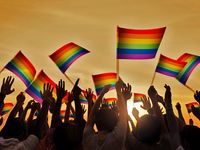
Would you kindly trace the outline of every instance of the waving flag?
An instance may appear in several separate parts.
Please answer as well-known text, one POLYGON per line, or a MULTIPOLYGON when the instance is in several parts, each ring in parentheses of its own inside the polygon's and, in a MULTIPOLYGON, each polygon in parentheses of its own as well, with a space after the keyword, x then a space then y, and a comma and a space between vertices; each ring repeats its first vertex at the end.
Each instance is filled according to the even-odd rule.
POLYGON ((140 93, 134 93, 134 103, 141 102, 142 102, 142 99, 147 95, 140 93))
POLYGON ((198 102, 192 102, 185 104, 188 112, 188 113, 192 112, 192 108, 191 110, 192 105, 197 108, 200 108, 200 106, 198 102))
POLYGON ((115 84, 117 80, 117 74, 115 73, 104 73, 100 74, 92 75, 95 87, 95 89, 98 96, 100 94, 102 90, 105 85, 111 84, 111 86, 110 90, 114 89, 115 88, 115 84))
MULTIPOLYGON (((61 120, 62 119, 66 118, 65 117, 66 110, 61 110, 60 113, 61 120)), ((71 116, 69 117, 74 118, 74 115, 72 114, 69 115, 71 116)))
POLYGON ((183 55, 179 57, 177 61, 184 62, 186 62, 186 64, 184 68, 180 71, 177 77, 177 81, 178 79, 182 84, 186 84, 187 81, 190 75, 195 68, 200 62, 200 56, 193 55, 191 54, 186 53, 184 54, 183 55))
POLYGON ((149 29, 139 29, 141 30, 135 29, 129 29, 118 27, 117 30, 118 43, 117 44, 117 59, 151 59, 155 57, 160 44, 164 34, 166 27, 161 28, 149 29))
POLYGON ((165 75, 173 77, 177 77, 177 76, 182 69, 183 69, 186 64, 185 62, 181 62, 176 60, 174 60, 163 55, 160 55, 159 63, 158 64, 156 70, 156 72, 158 72, 165 75))
POLYGON ((70 65, 80 57, 88 53, 89 53, 89 51, 79 46, 74 43, 70 42, 72 43, 69 43, 60 48, 52 54, 49 56, 52 60, 58 67, 63 73, 70 67, 70 65))
POLYGON ((115 104, 117 99, 115 98, 106 98, 105 97, 104 102, 109 105, 113 105, 113 102, 115 104))
POLYGON ((11 103, 5 103, 1 113, 1 116, 5 115, 7 113, 11 110, 14 105, 11 103))
POLYGON ((20 50, 11 61, 7 64, 6 64, 5 68, 12 72, 13 73, 20 78, 27 87, 29 86, 34 79, 36 72, 36 70, 32 64, 25 56, 20 50))
POLYGON ((36 78, 32 83, 26 90, 26 94, 27 93, 37 101, 41 103, 42 103, 42 99, 40 93, 40 91, 43 91, 43 88, 44 84, 50 83, 54 88, 53 95, 55 98, 56 94, 56 83, 52 80, 45 74, 43 70, 41 71, 40 72, 36 78))

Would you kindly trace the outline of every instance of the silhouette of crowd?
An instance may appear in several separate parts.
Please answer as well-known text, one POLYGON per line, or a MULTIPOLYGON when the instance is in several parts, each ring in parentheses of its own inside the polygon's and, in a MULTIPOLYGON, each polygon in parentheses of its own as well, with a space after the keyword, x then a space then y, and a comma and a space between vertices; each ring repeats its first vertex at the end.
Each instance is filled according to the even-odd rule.
MULTIPOLYGON (((0 126, 3 126, 0 132, 0 150, 86 150, 170 150, 200 150, 200 127, 194 126, 192 120, 189 121, 189 126, 186 122, 182 113, 180 102, 175 105, 178 112, 178 118, 174 113, 172 105, 172 92, 169 85, 164 85, 165 91, 165 95, 161 96, 153 85, 148 88, 148 98, 144 97, 142 100, 143 106, 140 106, 148 113, 140 117, 137 109, 133 108, 132 113, 137 123, 133 122, 127 112, 127 101, 132 97, 132 89, 130 84, 125 84, 120 78, 116 83, 115 88, 117 95, 117 101, 111 105, 107 105, 104 100, 104 96, 109 90, 111 85, 106 85, 103 89, 95 102, 93 100, 93 92, 91 89, 87 89, 84 95, 88 102, 87 112, 86 108, 81 105, 79 96, 83 90, 79 86, 79 78, 76 82, 69 94, 68 99, 65 103, 66 107, 64 118, 60 116, 61 107, 65 96, 67 92, 64 81, 60 80, 56 87, 56 100, 53 96, 53 87, 48 83, 43 85, 43 90, 41 91, 42 105, 33 100, 28 101, 26 106, 24 106, 25 100, 25 96, 23 92, 19 93, 16 98, 16 102, 7 119, 0 117, 0 126), (84 114, 88 112, 86 120, 84 114)), ((10 76, 3 79, 0 91, 0 115, 4 105, 6 96, 12 94, 14 91, 13 87, 14 78, 10 76)), ((200 109, 192 106, 192 112, 200 121, 200 109)), ((194 95, 195 100, 200 104, 200 92, 196 91, 194 95)))

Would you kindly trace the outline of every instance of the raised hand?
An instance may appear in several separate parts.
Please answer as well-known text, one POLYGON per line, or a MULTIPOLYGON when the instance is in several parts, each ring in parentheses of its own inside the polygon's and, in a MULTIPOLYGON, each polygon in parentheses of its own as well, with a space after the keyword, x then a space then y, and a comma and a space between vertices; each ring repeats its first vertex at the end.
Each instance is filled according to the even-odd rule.
POLYGON ((43 89, 43 93, 41 90, 40 92, 41 96, 44 101, 50 103, 48 104, 52 103, 53 99, 52 93, 54 88, 53 87, 50 83, 46 83, 48 84, 44 84, 43 89))
POLYGON ((161 103, 165 108, 165 103, 163 97, 159 95, 156 96, 158 102, 161 103))
POLYGON ((87 99, 89 103, 93 103, 93 91, 89 88, 85 90, 87 91, 84 93, 85 98, 87 99))
POLYGON ((182 110, 181 109, 181 106, 179 102, 175 105, 175 106, 178 111, 182 110))
POLYGON ((148 97, 148 100, 146 96, 144 96, 143 98, 142 96, 142 100, 141 98, 143 105, 144 106, 140 105, 142 106, 139 106, 145 110, 149 110, 151 107, 150 99, 148 97))
POLYGON ((10 76, 6 77, 8 78, 3 78, 3 84, 2 84, 0 93, 4 95, 8 95, 14 92, 14 89, 12 89, 12 86, 14 82, 14 78, 13 78, 10 76))
POLYGON ((170 86, 169 86, 165 84, 165 86, 164 86, 166 90, 165 95, 165 103, 171 104, 171 90, 170 86))
POLYGON ((194 97, 196 101, 200 104, 200 91, 197 90, 195 94, 194 92, 194 97))
POLYGON ((78 78, 72 90, 74 97, 79 97, 79 95, 80 95, 82 91, 80 87, 78 86, 79 82, 79 80, 78 78))
POLYGON ((191 119, 189 119, 189 125, 193 126, 194 124, 193 120, 191 119))
POLYGON ((128 83, 129 84, 124 84, 124 86, 122 88, 122 93, 124 97, 125 100, 127 100, 131 98, 132 94, 131 90, 132 88, 130 84, 128 83))
POLYGON ((105 94, 106 93, 108 92, 111 87, 111 85, 109 84, 105 86, 104 87, 101 92, 105 94))
POLYGON ((21 106, 23 105, 25 100, 25 96, 23 92, 20 92, 17 97, 17 104, 21 106))
POLYGON ((66 82, 62 81, 62 79, 61 79, 56 87, 57 91, 57 99, 62 100, 65 96, 67 94, 67 90, 65 90, 65 83, 66 82))
POLYGON ((155 86, 150 86, 149 90, 148 88, 148 93, 149 97, 153 100, 155 100, 155 99, 158 94, 155 88, 153 87, 155 86))

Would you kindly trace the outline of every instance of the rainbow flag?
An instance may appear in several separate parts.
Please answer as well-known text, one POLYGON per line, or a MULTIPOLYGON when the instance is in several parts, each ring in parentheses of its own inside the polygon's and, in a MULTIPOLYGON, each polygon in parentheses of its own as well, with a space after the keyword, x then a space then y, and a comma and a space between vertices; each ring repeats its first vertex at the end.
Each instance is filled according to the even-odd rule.
POLYGON ((195 68, 200 62, 200 56, 198 56, 191 54, 186 53, 184 54, 183 55, 179 57, 177 61, 184 62, 186 62, 186 64, 184 68, 180 71, 177 77, 176 77, 178 81, 179 81, 183 84, 187 84, 186 83, 190 75, 195 68))
POLYGON ((117 100, 116 98, 105 98, 104 101, 106 104, 111 105, 114 103, 115 104, 117 100))
POLYGON ((83 104, 88 104, 88 102, 84 95, 82 94, 79 95, 80 103, 83 104))
POLYGON ((118 27, 117 28, 117 36, 118 40, 117 47, 117 59, 151 59, 155 57, 160 44, 164 34, 166 27, 151 29, 129 29, 118 27))
POLYGON ((192 109, 191 108, 193 104, 195 106, 193 107, 200 108, 200 106, 198 102, 192 102, 185 104, 185 105, 187 109, 188 113, 192 112, 192 109))
POLYGON ((100 74, 92 75, 93 80, 95 87, 95 89, 98 96, 100 94, 102 90, 105 85, 111 84, 111 88, 110 90, 114 89, 115 88, 115 84, 117 80, 117 74, 115 73, 104 73, 100 74))
POLYGON ((163 55, 160 55, 159 63, 158 64, 156 68, 156 72, 158 72, 165 75, 173 77, 177 77, 177 76, 182 69, 183 69, 186 64, 185 62, 181 62, 176 60, 174 60, 163 55))
POLYGON ((7 113, 11 110, 14 105, 11 103, 5 103, 1 113, 1 116, 5 115, 7 113))
POLYGON ((28 87, 34 79, 36 72, 36 70, 30 61, 25 56, 20 50, 9 63, 8 61, 8 65, 7 63, 4 68, 8 69, 10 71, 20 78, 24 84, 28 87))
POLYGON ((52 54, 49 56, 52 60, 58 67, 63 73, 70 67, 70 65, 80 57, 88 53, 89 53, 89 51, 79 46, 72 42, 70 43, 69 43, 60 48, 52 54))
POLYGON ((56 83, 52 80, 45 74, 43 70, 42 69, 36 78, 32 83, 26 90, 25 92, 27 93, 37 101, 40 103, 42 103, 42 99, 40 93, 40 91, 43 91, 43 88, 44 84, 50 83, 54 88, 53 95, 55 99, 56 95, 56 83))
POLYGON ((134 103, 141 102, 142 102, 142 100, 145 96, 146 98, 146 95, 141 93, 134 93, 134 103))

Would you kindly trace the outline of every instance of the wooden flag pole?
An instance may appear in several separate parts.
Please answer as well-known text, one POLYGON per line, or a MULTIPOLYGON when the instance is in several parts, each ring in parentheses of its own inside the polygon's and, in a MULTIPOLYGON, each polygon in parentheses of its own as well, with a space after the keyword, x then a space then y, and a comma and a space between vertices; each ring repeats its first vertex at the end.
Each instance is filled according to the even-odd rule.
POLYGON ((151 84, 152 86, 156 75, 156 73, 155 71, 152 79, 151 84))
POLYGON ((3 67, 0 71, 0 73, 3 72, 4 68, 3 67))
POLYGON ((64 75, 70 83, 74 86, 75 85, 71 79, 64 73, 64 75))
POLYGON ((117 77, 117 81, 119 78, 119 59, 117 59, 116 62, 116 69, 117 77))
POLYGON ((195 93, 195 90, 194 90, 190 87, 187 85, 184 86, 186 87, 191 91, 194 93, 195 93))

